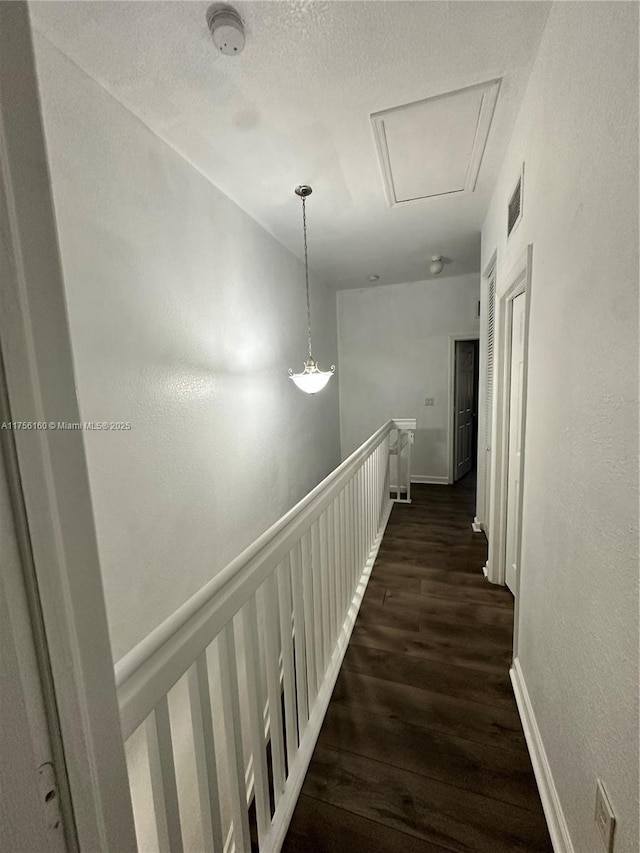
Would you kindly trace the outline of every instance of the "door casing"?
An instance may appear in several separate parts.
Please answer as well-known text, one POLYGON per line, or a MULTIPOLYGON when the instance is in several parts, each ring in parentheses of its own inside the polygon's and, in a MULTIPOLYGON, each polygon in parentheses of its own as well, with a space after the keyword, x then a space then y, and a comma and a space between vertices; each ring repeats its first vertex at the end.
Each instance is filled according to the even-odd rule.
MULTIPOLYGON (((506 530, 509 412, 512 320, 512 302, 519 294, 525 294, 525 329, 524 352, 520 480, 521 486, 517 510, 519 518, 516 552, 520 569, 522 569, 521 555, 525 482, 524 475, 526 452, 527 388, 529 330, 533 245, 529 244, 508 275, 508 285, 504 293, 496 296, 496 331, 494 401, 492 427, 493 440, 491 466, 491 484, 489 556, 487 564, 487 577, 491 582, 504 585, 506 562, 506 530)), ((514 654, 517 641, 517 632, 521 570, 517 575, 514 636, 514 654)))
POLYGON ((71 799, 66 828, 69 848, 106 853, 137 848, 105 607, 91 496, 82 430, 57 430, 57 423, 82 423, 77 396, 64 290, 27 2, 0 3, 0 280, 0 344, 11 417, 33 426, 14 430, 16 495, 19 487, 33 564, 34 593, 38 595, 44 631, 33 639, 43 644, 42 659, 48 659, 58 715, 64 767, 71 799))

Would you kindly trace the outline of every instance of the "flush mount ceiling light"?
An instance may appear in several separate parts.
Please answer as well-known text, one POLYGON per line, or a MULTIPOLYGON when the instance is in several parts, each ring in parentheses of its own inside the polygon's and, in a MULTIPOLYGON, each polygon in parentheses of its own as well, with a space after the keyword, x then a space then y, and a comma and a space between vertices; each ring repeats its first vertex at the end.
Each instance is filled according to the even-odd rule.
POLYGON ((302 208, 304 247, 307 320, 308 354, 308 358, 304 365, 304 372, 296 374, 289 368, 289 376, 300 389, 306 393, 313 395, 324 388, 335 371, 336 366, 332 365, 329 371, 321 371, 312 355, 309 283, 306 214, 306 199, 312 192, 312 188, 307 185, 301 185, 295 188, 295 193, 301 198, 302 208))
POLYGON ((432 275, 437 275, 441 273, 443 269, 443 259, 441 255, 432 255, 429 270, 432 275))

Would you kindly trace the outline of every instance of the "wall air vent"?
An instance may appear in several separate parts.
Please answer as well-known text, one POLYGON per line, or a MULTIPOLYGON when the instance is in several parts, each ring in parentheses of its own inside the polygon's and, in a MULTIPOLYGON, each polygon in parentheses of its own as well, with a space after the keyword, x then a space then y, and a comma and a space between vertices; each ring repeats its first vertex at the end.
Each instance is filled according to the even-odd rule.
POLYGON ((474 191, 500 87, 500 78, 371 114, 371 121, 388 203, 391 207, 438 196, 463 195, 474 191))
POLYGON ((507 218, 507 239, 522 219, 522 194, 523 188, 524 164, 515 187, 511 195, 508 203, 507 218))

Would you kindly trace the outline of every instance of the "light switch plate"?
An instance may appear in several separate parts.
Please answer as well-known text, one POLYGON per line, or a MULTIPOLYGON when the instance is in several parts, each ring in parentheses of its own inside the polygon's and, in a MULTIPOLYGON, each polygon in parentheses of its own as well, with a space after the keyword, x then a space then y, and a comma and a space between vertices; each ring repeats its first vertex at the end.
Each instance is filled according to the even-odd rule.
POLYGON ((600 780, 597 780, 597 785, 595 809, 595 822, 601 836, 606 853, 613 853, 613 845, 615 826, 615 816, 603 784, 600 780))

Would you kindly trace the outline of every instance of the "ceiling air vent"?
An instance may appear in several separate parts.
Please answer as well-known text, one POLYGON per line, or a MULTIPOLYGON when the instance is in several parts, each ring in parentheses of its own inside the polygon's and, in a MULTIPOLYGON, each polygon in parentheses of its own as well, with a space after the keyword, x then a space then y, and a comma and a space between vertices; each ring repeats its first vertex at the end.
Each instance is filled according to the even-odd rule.
POLYGON ((522 217, 522 191, 523 187, 524 165, 516 185, 509 200, 507 215, 507 237, 509 237, 520 221, 522 217))

